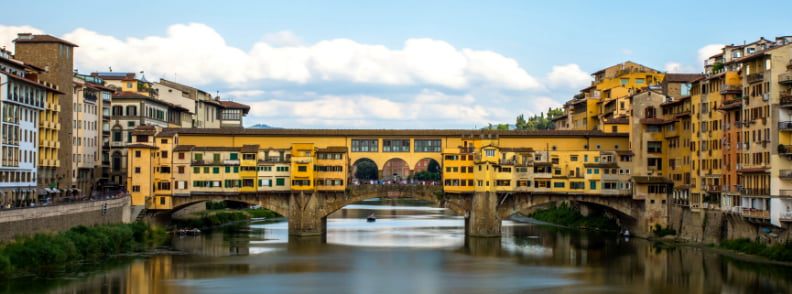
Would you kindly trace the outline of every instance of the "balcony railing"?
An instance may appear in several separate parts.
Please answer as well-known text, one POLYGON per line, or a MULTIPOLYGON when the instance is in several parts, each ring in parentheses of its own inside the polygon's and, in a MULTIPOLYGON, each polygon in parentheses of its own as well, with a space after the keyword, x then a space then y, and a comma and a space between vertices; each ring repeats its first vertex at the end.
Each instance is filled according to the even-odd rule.
POLYGON ((786 94, 781 94, 780 99, 780 106, 785 107, 792 107, 792 95, 786 94))
POLYGON ((759 82, 764 80, 764 73, 756 73, 748 75, 747 80, 748 83, 752 83, 759 82))
POLYGON ((782 212, 779 217, 779 221, 782 222, 792 222, 792 212, 782 212))
POLYGON ((769 190, 770 189, 762 188, 741 188, 740 191, 742 195, 751 196, 768 196, 770 195, 769 190))
POLYGON ((732 94, 741 95, 742 93, 742 86, 738 84, 737 85, 733 85, 723 84, 725 85, 721 85, 720 92, 720 94, 732 94))
POLYGON ((792 169, 783 169, 779 170, 779 178, 788 180, 792 180, 792 169))
POLYGON ((781 131, 787 131, 792 130, 792 121, 783 121, 778 123, 778 129, 781 131))
POLYGON ((792 73, 788 72, 786 72, 778 75, 778 82, 782 84, 788 84, 792 83, 792 73))
POLYGON ((779 191, 779 197, 782 198, 792 198, 792 190, 784 189, 780 190, 779 191))
POLYGON ((768 210, 761 210, 750 208, 743 208, 741 211, 742 216, 745 217, 757 218, 768 219, 770 218, 770 211, 768 210))

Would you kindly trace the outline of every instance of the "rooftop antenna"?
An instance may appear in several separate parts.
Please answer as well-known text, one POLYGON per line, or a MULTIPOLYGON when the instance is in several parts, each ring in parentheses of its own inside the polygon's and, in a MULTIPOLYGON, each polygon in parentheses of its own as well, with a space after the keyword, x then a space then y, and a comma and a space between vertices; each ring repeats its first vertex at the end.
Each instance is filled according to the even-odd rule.
POLYGON ((109 72, 112 72, 112 67, 111 66, 107 67, 109 68, 109 72))

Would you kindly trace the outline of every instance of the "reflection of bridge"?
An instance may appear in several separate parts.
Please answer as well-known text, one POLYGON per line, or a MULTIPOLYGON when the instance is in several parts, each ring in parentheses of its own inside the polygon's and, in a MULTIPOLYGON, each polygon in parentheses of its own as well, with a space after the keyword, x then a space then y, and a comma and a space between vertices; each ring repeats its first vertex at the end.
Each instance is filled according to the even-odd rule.
POLYGON ((226 200, 242 202, 262 206, 287 217, 289 221, 289 234, 301 236, 325 235, 327 216, 347 205, 375 197, 409 197, 438 203, 443 207, 465 217, 465 231, 467 236, 490 237, 499 237, 501 230, 500 225, 502 220, 516 213, 526 213, 535 207, 555 202, 568 201, 589 209, 603 209, 619 219, 623 226, 640 233, 644 223, 643 214, 644 209, 642 201, 635 201, 629 196, 612 195, 614 196, 547 192, 543 193, 505 193, 479 192, 464 194, 443 194, 443 187, 438 185, 420 185, 400 184, 378 185, 349 185, 346 191, 332 192, 319 192, 247 193, 194 193, 190 196, 174 197, 174 207, 178 209, 197 202, 226 200))

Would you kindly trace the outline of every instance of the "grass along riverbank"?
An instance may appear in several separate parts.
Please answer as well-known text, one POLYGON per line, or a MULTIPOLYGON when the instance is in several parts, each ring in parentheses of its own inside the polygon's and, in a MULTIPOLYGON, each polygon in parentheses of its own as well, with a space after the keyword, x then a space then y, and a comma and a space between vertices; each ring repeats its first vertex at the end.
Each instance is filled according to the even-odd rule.
POLYGON ((80 263, 97 261, 112 256, 126 253, 146 251, 167 241, 168 237, 164 229, 140 223, 121 224, 91 227, 77 226, 65 232, 57 233, 36 234, 18 237, 14 240, 0 245, 0 280, 10 278, 14 276, 31 275, 46 276, 57 272, 66 270, 80 263))
POLYGON ((751 241, 746 238, 741 238, 743 239, 726 240, 717 246, 718 248, 736 251, 742 253, 763 257, 775 261, 788 262, 792 262, 792 242, 788 241, 784 243, 770 246, 760 243, 751 241))
POLYGON ((605 230, 616 231, 620 230, 616 220, 602 216, 584 216, 576 210, 568 206, 566 202, 558 206, 554 204, 546 209, 539 209, 528 216, 541 221, 560 225, 578 228, 587 228, 605 230))

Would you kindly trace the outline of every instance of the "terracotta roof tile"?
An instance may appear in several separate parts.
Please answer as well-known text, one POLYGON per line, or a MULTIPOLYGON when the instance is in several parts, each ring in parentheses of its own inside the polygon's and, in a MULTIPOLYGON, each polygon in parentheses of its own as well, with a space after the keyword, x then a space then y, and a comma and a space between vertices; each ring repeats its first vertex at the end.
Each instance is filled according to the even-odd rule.
POLYGON ((75 47, 79 47, 78 45, 50 35, 33 35, 29 38, 19 37, 14 40, 15 43, 61 43, 70 46, 75 47))

